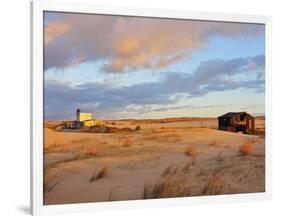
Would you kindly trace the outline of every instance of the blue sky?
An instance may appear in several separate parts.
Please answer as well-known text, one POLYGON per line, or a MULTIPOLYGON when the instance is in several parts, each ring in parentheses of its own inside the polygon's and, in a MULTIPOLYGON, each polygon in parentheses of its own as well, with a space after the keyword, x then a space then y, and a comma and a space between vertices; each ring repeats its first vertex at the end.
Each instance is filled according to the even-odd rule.
POLYGON ((45 62, 44 68, 45 80, 45 118, 50 119, 73 119, 76 107, 93 114, 98 118, 156 118, 190 116, 204 116, 215 117, 229 111, 247 111, 254 115, 264 115, 264 72, 265 38, 264 25, 253 24, 193 21, 111 16, 74 14, 45 12, 44 32, 45 40, 44 46, 45 62))

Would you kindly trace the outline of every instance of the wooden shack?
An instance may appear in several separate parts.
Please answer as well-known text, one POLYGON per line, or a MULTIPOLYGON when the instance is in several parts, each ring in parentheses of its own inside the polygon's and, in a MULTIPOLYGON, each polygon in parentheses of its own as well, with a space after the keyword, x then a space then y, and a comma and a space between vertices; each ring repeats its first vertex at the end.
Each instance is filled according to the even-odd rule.
POLYGON ((240 132, 240 131, 246 134, 253 134, 255 131, 255 118, 251 115, 246 112, 229 112, 219 117, 218 118, 218 129, 221 130, 233 132, 240 132))

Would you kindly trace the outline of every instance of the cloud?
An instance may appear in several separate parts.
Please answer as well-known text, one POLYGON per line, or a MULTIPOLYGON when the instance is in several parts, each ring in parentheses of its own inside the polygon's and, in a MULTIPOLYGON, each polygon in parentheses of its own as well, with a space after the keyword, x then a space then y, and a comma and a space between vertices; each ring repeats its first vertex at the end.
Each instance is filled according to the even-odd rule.
MULTIPOLYGON (((140 114, 153 111, 160 112, 169 109, 177 109, 171 107, 178 102, 177 95, 182 95, 187 98, 201 97, 211 92, 225 91, 229 91, 241 88, 255 91, 264 92, 264 77, 259 76, 262 70, 264 74, 264 55, 226 60, 218 59, 201 62, 193 74, 172 72, 167 72, 163 73, 163 80, 156 82, 149 82, 119 87, 101 83, 86 83, 74 86, 56 81, 47 81, 45 87, 45 93, 44 97, 45 103, 45 114, 46 118, 68 118, 73 116, 73 111, 78 107, 86 111, 94 112, 99 117, 105 118, 114 117, 120 117, 121 114, 140 114), (254 68, 250 66, 251 64, 255 64, 254 68)), ((193 105, 188 105, 184 108, 193 108, 193 105)), ((178 110, 185 107, 177 107, 178 110)))
POLYGON ((103 71, 115 73, 138 70, 144 68, 159 68, 179 61, 191 55, 194 50, 202 48, 212 36, 218 35, 228 37, 248 38, 260 36, 264 34, 264 25, 236 23, 195 21, 188 20, 160 19, 135 17, 113 16, 47 12, 44 18, 49 20, 45 25, 45 69, 56 68, 64 68, 89 61, 102 61, 104 65, 102 69, 103 71))
POLYGON ((59 37, 61 36, 70 30, 71 26, 69 23, 63 22, 51 21, 53 22, 48 23, 48 24, 44 29, 44 33, 45 39, 44 37, 45 46, 49 45, 47 44, 55 40, 59 37))
POLYGON ((242 58, 238 58, 227 60, 219 59, 215 59, 207 61, 203 61, 196 69, 193 74, 179 73, 168 73, 166 76, 166 82, 164 82, 162 87, 165 88, 166 84, 170 88, 169 92, 180 93, 188 93, 190 97, 194 97, 204 95, 209 92, 214 91, 223 91, 236 89, 241 88, 245 88, 264 89, 264 76, 259 75, 264 73, 264 55, 258 55, 258 56, 242 58), (256 64, 255 69, 248 66, 252 64, 256 64))
MULTIPOLYGON (((226 106, 224 105, 195 105, 197 106, 193 105, 175 106, 162 106, 158 108, 154 108, 153 106, 147 105, 143 105, 145 106, 137 107, 130 107, 126 109, 129 110, 129 111, 138 115, 145 114, 143 113, 155 112, 159 112, 175 110, 183 110, 181 109, 188 110, 194 110, 205 109, 222 107, 226 106)), ((229 104, 228 106, 230 106, 229 104)))

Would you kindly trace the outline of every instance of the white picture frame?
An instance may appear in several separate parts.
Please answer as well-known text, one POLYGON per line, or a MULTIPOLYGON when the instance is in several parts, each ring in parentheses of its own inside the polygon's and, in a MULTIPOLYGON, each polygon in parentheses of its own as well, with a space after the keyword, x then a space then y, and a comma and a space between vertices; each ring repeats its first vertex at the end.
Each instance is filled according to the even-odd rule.
POLYGON ((31 95, 32 99, 31 110, 32 117, 31 122, 31 183, 31 207, 33 215, 85 212, 105 211, 125 209, 147 208, 190 205, 201 204, 239 202, 258 200, 269 200, 272 196, 272 125, 271 76, 271 17, 266 16, 220 13, 198 12, 194 12, 182 10, 176 10, 144 8, 120 7, 115 7, 75 2, 70 3, 58 1, 42 1, 36 0, 31 3, 32 24, 31 53, 32 79, 31 95), (43 206, 43 202, 43 11, 75 12, 82 13, 105 14, 135 16, 185 19, 235 22, 266 24, 266 29, 266 68, 266 129, 266 191, 263 193, 243 194, 197 197, 144 200, 108 202, 56 205, 43 206))

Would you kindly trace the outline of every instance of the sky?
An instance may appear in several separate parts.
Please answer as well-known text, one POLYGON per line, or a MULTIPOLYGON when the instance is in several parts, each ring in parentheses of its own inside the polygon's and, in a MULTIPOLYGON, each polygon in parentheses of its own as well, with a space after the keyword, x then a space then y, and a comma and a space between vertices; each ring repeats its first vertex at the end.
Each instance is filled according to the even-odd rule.
POLYGON ((216 117, 227 112, 233 112, 246 111, 253 115, 264 115, 265 111, 265 25, 257 24, 188 20, 152 18, 53 12, 44 12, 44 113, 45 119, 75 119, 75 114, 77 107, 86 112, 91 112, 94 117, 108 119, 139 118, 160 118, 189 116, 194 117, 216 117))

